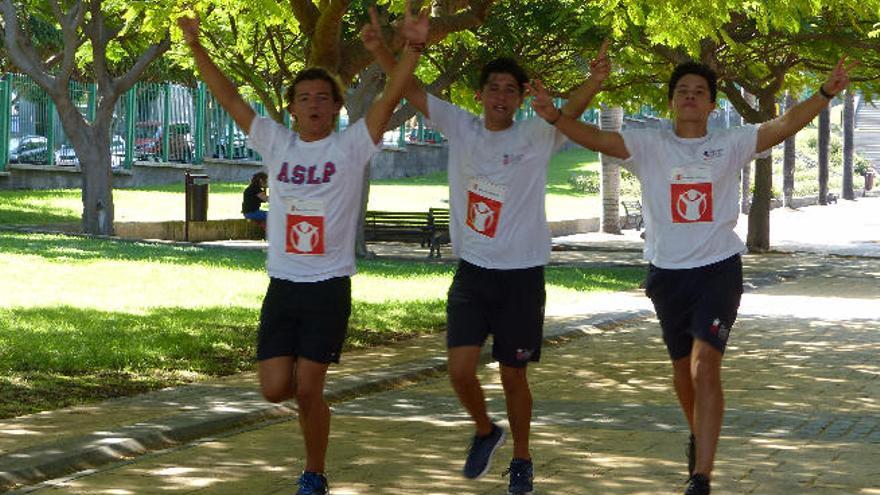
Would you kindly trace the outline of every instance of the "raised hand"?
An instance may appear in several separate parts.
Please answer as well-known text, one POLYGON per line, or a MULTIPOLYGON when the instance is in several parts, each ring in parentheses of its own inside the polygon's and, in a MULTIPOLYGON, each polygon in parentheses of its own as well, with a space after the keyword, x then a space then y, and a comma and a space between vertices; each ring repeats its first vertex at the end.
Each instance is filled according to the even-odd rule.
POLYGON ((835 95, 844 90, 850 82, 848 73, 860 63, 856 60, 849 64, 845 64, 847 56, 843 56, 836 65, 829 75, 828 78, 822 87, 828 94, 835 95))
POLYGON ((607 56, 607 51, 610 41, 609 39, 605 39, 602 44, 597 55, 590 63, 590 78, 600 83, 604 81, 609 76, 611 68, 610 62, 607 56))
POLYGON ((555 106, 551 97, 543 85, 541 81, 536 79, 531 82, 526 84, 527 91, 533 98, 531 102, 532 107, 539 116, 550 122, 555 122, 559 119, 561 112, 555 106))
POLYGON ((411 8, 411 0, 407 0, 405 10, 405 15, 403 24, 400 29, 400 34, 411 46, 423 48, 427 41, 429 32, 429 24, 428 9, 424 8, 414 15, 411 8))
POLYGON ((188 43, 199 39, 199 28, 200 22, 197 16, 193 15, 192 17, 188 16, 181 17, 176 20, 183 34, 184 38, 188 43))
POLYGON ((369 7, 370 23, 363 26, 360 34, 363 44, 371 53, 383 47, 385 43, 375 6, 369 7))

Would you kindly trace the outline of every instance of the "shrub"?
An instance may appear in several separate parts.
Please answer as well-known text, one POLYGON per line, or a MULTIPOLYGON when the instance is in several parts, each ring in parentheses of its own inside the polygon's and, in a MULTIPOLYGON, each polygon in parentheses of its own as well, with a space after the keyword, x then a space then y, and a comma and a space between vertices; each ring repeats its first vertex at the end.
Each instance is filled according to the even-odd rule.
POLYGON ((585 194, 598 194, 600 191, 600 177, 598 172, 592 171, 584 171, 582 172, 574 172, 569 177, 568 182, 575 191, 585 194))

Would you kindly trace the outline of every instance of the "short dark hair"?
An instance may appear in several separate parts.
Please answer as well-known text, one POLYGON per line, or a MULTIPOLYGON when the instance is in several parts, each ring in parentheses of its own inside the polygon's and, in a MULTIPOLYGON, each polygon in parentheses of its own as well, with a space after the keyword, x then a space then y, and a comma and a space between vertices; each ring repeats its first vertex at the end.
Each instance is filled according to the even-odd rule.
POLYGON ((263 180, 267 180, 269 178, 268 177, 267 173, 263 172, 258 172, 254 174, 253 174, 251 179, 250 182, 251 185, 262 185, 259 183, 263 180))
POLYGON ((675 67, 670 78, 668 88, 668 99, 672 101, 675 88, 679 80, 684 76, 689 74, 693 74, 704 78, 709 86, 711 101, 716 103, 717 93, 717 74, 708 65, 693 61, 682 63, 675 67))
POLYGON ((297 73, 293 81, 288 87, 285 94, 285 98, 288 104, 292 104, 296 94, 295 89, 297 84, 304 81, 317 80, 322 80, 328 82, 331 87, 332 97, 335 103, 344 103, 344 94, 339 79, 326 69, 322 67, 311 67, 302 70, 297 73))
POLYGON ((482 69, 479 81, 479 89, 481 89, 486 85, 490 78, 491 74, 496 73, 506 73, 515 78, 519 86, 520 93, 524 93, 525 85, 528 81, 528 76, 525 71, 514 59, 507 57, 500 57, 488 62, 482 69))

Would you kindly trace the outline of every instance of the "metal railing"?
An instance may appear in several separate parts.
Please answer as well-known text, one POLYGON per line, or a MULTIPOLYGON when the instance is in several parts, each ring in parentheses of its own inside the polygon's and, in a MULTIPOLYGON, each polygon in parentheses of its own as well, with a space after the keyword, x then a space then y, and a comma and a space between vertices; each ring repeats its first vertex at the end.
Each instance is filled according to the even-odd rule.
MULTIPOLYGON (((260 156, 249 147, 244 133, 201 82, 196 88, 170 83, 138 83, 116 102, 111 128, 111 165, 128 170, 137 161, 175 162, 199 164, 205 159, 246 160, 260 161, 260 156)), ((5 171, 9 162, 78 167, 79 163, 72 145, 64 132, 52 99, 28 76, 16 74, 0 74, 0 171, 5 171)), ((385 134, 384 144, 403 148, 409 143, 442 143, 444 138, 438 131, 430 128, 418 113, 414 119, 385 134)), ((96 105, 96 86, 92 83, 72 82, 69 89, 72 101, 87 120, 94 120, 96 105)), ((535 114, 527 102, 516 114, 517 121, 535 114)), ((595 110, 589 109, 582 118, 587 121, 595 121, 595 110)), ((255 101, 252 105, 258 114, 265 115, 265 108, 255 101)), ((349 124, 344 116, 340 120, 340 130, 349 124)), ((284 123, 290 126, 290 115, 284 111, 284 123)))

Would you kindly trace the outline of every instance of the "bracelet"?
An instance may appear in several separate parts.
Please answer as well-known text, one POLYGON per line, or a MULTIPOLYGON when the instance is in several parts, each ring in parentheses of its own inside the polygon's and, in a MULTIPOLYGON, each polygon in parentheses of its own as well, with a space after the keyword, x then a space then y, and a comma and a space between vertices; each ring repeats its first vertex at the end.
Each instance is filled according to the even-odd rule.
POLYGON ((825 98, 828 100, 832 100, 835 96, 827 92, 824 88, 824 84, 819 86, 819 93, 825 98))
POLYGON ((424 52, 425 48, 425 43, 411 43, 407 42, 407 49, 416 53, 420 54, 424 52))
POLYGON ((562 116, 562 111, 558 109, 558 113, 556 118, 551 121, 552 120, 549 120, 545 119, 547 123, 553 126, 555 126, 562 116))

